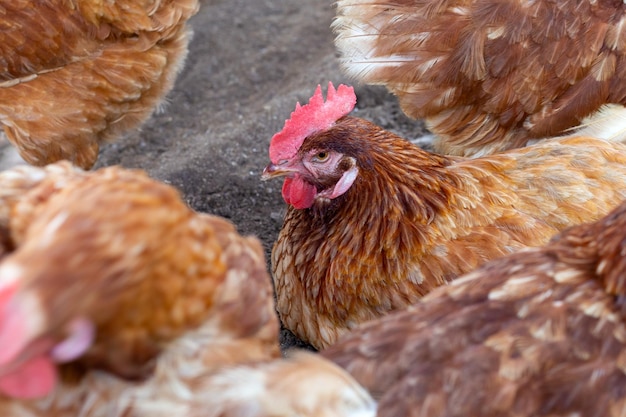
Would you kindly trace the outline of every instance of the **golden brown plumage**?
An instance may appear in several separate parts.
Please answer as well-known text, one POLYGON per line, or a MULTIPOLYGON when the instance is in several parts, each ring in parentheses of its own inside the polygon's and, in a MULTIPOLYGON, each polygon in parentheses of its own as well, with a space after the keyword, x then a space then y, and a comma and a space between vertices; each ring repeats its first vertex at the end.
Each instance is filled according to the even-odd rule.
POLYGON ((411 117, 425 119, 428 128, 436 135, 435 147, 438 152, 469 156, 478 156, 525 145, 528 140, 560 135, 582 124, 589 125, 590 130, 578 134, 622 140, 626 138, 626 21, 626 6, 622 0, 548 0, 544 1, 516 0, 339 0, 333 27, 344 70, 356 80, 370 84, 382 84, 398 97, 402 109, 411 117), (602 109, 608 102, 618 105, 602 109))
MULTIPOLYGON (((362 119, 344 116, 326 128, 311 132, 294 142, 282 132, 275 136, 270 145, 271 163, 266 169, 264 177, 286 176, 282 194, 289 204, 282 228, 273 249, 271 262, 279 315, 284 324, 300 338, 320 349, 332 344, 339 335, 361 323, 414 303, 434 288, 474 269, 486 261, 505 255, 525 247, 545 244, 556 232, 571 225, 598 219, 626 198, 626 148, 623 144, 583 137, 551 140, 529 147, 477 159, 468 159, 430 154, 407 141, 362 119)), ((317 119, 308 104, 293 114, 306 113, 302 121, 317 119)))
POLYGON ((22 157, 31 164, 42 165, 65 158, 84 168, 90 168, 96 160, 100 143, 118 138, 123 133, 143 122, 162 101, 171 88, 186 56, 189 33, 186 22, 198 9, 198 0, 118 0, 105 2, 94 0, 2 0, 0 7, 0 121, 9 139, 18 149, 22 157))
POLYGON ((240 236, 227 220, 189 210, 174 188, 149 178, 142 172, 113 167, 91 172, 79 171, 65 162, 39 168, 24 166, 0 173, 0 228, 8 237, 8 252, 0 262, 0 415, 49 417, 100 416, 227 416, 318 415, 328 412, 348 416, 354 413, 375 414, 375 402, 343 371, 320 358, 301 354, 288 361, 282 360, 278 345, 278 320, 275 314, 272 289, 260 243, 254 238, 240 236), (238 402, 232 399, 232 389, 239 389, 238 402), (277 388, 283 378, 293 383, 277 388), (314 380, 299 378, 308 373, 314 380), (272 401, 279 391, 283 397, 272 401))
POLYGON ((544 247, 527 250, 491 262, 444 287, 434 290, 416 305, 364 325, 346 336, 321 354, 345 368, 379 399, 379 417, 508 416, 619 416, 626 412, 626 321, 624 304, 626 293, 626 202, 597 223, 576 226, 564 232, 544 247))

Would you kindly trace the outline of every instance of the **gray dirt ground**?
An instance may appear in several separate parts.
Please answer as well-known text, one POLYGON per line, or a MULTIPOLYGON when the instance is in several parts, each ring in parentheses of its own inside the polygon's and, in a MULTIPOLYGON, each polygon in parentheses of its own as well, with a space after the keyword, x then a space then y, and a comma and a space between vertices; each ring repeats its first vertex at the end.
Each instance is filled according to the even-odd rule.
MULTIPOLYGON (((285 207, 280 194, 281 182, 261 182, 259 176, 268 161, 267 150, 271 136, 281 128, 295 106, 296 101, 306 102, 319 82, 324 88, 329 80, 336 84, 349 81, 340 71, 330 26, 334 11, 331 0, 204 0, 199 12, 191 21, 194 34, 186 64, 168 98, 168 104, 137 131, 102 149, 97 167, 119 164, 125 167, 144 169, 153 177, 178 187, 192 208, 226 217, 235 223, 241 233, 256 235, 261 239, 268 255, 280 228, 285 207)), ((357 114, 410 139, 421 137, 425 130, 421 123, 409 120, 400 111, 394 98, 382 88, 357 86, 357 114)), ((289 332, 282 331, 281 344, 283 348, 300 345, 289 332)))

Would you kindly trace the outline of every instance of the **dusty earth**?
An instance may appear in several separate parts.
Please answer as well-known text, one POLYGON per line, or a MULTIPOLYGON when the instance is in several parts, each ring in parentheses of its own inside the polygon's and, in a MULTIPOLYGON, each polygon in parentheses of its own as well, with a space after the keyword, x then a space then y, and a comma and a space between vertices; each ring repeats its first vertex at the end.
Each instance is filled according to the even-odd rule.
MULTIPOLYGON (((116 164, 126 167, 144 169, 153 177, 178 187, 191 207, 199 211, 212 213, 230 219, 243 234, 252 234, 260 238, 268 255, 281 226, 285 205, 280 195, 281 181, 260 182, 260 173, 269 160, 267 154, 270 137, 281 128, 295 106, 296 101, 307 102, 318 83, 325 87, 330 79, 335 84, 350 82, 341 72, 329 26, 335 13, 331 0, 203 0, 199 13, 190 22, 194 32, 186 64, 168 98, 168 104, 144 124, 140 130, 132 132, 117 142, 103 147, 96 168, 116 164)), ((395 99, 382 87, 357 86, 357 108, 353 114, 363 117, 410 139, 420 138, 425 132, 422 124, 407 119, 399 109, 395 99)), ((281 347, 301 346, 301 342, 285 330, 281 332, 281 347)))

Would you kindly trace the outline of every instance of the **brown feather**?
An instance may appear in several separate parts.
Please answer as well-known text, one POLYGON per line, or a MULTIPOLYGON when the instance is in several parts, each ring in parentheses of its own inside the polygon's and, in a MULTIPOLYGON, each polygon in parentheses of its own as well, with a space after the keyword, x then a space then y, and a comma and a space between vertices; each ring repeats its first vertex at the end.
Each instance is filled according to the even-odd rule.
POLYGON ((625 241, 626 219, 626 204, 622 204, 606 217, 592 224, 577 226, 564 232, 542 248, 532 249, 493 261, 447 286, 433 291, 419 304, 363 325, 323 352, 322 356, 331 359, 345 368, 379 398, 380 416, 431 416, 435 415, 508 416, 581 416, 620 415, 624 410, 626 394, 626 377, 623 352, 626 335, 623 300, 626 263, 621 253, 625 241))

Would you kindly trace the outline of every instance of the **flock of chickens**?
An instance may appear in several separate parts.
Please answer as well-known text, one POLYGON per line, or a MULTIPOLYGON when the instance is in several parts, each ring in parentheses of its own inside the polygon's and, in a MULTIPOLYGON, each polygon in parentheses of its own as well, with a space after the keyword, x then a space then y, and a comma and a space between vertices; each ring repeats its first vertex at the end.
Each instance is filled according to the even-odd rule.
POLYGON ((177 190, 138 171, 114 167, 91 171, 101 142, 114 139, 146 119, 170 89, 187 52, 187 21, 199 8, 196 0, 8 0, 0 2, 0 124, 28 164, 0 172, 0 413, 4 416, 52 417, 419 416, 626 416, 626 143, 626 2, 619 0, 337 0, 333 27, 344 70, 357 81, 388 86, 409 116, 425 119, 436 138, 434 154, 365 120, 350 115, 358 101, 352 87, 329 83, 325 99, 320 85, 307 104, 297 106, 282 130, 272 137, 262 179, 283 178, 282 196, 289 207, 271 255, 271 276, 258 239, 240 236, 229 221, 189 209, 177 190), (280 322, 320 352, 281 352, 277 341, 280 322))

